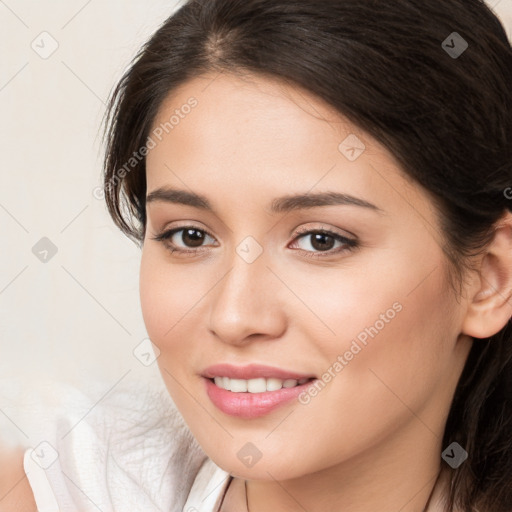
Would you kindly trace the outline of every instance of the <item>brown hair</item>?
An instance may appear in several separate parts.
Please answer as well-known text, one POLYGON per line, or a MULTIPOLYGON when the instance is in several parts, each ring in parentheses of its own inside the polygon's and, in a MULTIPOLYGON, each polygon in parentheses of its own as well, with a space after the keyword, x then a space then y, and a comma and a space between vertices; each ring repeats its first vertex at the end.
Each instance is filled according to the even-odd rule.
MULTIPOLYGON (((512 205, 512 50, 502 25, 482 0, 245 0, 188 1, 170 16, 140 51, 112 94, 106 117, 106 152, 104 178, 105 202, 114 221, 125 234, 142 245, 146 223, 145 200, 146 189, 145 156, 138 151, 145 146, 158 109, 169 93, 188 80, 210 71, 250 72, 280 79, 304 88, 327 102, 356 125, 374 137, 395 155, 407 175, 431 194, 442 229, 443 248, 459 285, 473 255, 478 255, 493 237, 493 226, 512 205)), ((511 321, 491 338, 475 341, 456 389, 443 437, 443 447, 456 440, 469 454, 468 460, 450 472, 449 512, 455 504, 466 512, 478 505, 480 512, 510 512, 512 508, 512 326, 511 321)))

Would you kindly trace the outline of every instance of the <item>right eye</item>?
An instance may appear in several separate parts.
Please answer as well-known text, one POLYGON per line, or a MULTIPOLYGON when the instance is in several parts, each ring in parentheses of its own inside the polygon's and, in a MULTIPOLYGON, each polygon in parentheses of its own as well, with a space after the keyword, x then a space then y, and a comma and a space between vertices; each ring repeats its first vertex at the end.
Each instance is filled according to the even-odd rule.
POLYGON ((194 226, 182 226, 182 227, 166 230, 151 238, 162 243, 169 249, 171 253, 175 252, 189 254, 199 252, 192 248, 195 247, 201 247, 201 243, 208 237, 213 238, 207 231, 194 226), (183 247, 179 247, 175 241, 179 240, 186 245, 183 247), (179 236, 175 237, 179 232, 183 233, 179 236), (192 247, 191 249, 187 249, 187 247, 192 247))

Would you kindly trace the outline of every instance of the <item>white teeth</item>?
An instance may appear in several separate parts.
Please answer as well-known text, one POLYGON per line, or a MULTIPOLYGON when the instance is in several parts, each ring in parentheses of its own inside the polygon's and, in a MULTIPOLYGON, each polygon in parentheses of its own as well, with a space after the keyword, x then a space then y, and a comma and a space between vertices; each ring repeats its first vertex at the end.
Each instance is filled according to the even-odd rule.
POLYGON ((247 381, 247 390, 252 393, 259 393, 267 391, 266 380, 265 378, 254 378, 256 379, 251 379, 247 381))
POLYGON ((230 379, 230 391, 235 392, 247 392, 248 382, 247 380, 239 379, 230 379))
POLYGON ((275 391, 281 389, 283 381, 279 379, 275 378, 269 378, 267 379, 266 380, 266 387, 267 391, 275 391))
POLYGON ((227 377, 219 377, 214 377, 214 381, 217 386, 223 389, 233 392, 241 392, 260 393, 268 391, 276 391, 282 388, 291 388, 305 383, 311 379, 305 378, 299 380, 291 379, 287 379, 283 380, 275 378, 256 378, 247 380, 243 379, 231 379, 227 377))

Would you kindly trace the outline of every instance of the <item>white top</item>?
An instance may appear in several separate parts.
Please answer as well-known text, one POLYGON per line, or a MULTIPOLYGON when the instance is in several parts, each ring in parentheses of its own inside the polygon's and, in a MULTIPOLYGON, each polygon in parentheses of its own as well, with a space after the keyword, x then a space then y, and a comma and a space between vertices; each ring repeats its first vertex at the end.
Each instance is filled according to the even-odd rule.
POLYGON ((27 390, 21 398, 17 389, 8 400, 20 400, 25 406, 22 412, 6 405, 5 389, 1 389, 0 405, 11 421, 0 419, 0 432, 4 437, 6 430, 15 430, 10 417, 15 417, 18 430, 25 433, 26 437, 21 439, 26 448, 23 464, 39 512, 217 512, 231 479, 229 475, 206 456, 192 435, 165 388, 145 387, 141 384, 119 385, 105 395, 111 384, 93 384, 89 390, 81 391, 71 385, 49 384, 50 389, 29 391, 34 403, 27 405, 27 390))
MULTIPOLYGON (((230 481, 230 475, 220 468, 210 459, 206 458, 195 479, 184 506, 179 512, 218 512, 221 503, 230 481)), ((24 469, 33 492, 37 507, 37 512, 66 512, 70 510, 59 506, 59 499, 48 478, 46 472, 36 461, 38 457, 35 450, 29 448, 25 451, 24 460, 24 469)), ((134 501, 134 495, 141 490, 135 486, 131 491, 133 496, 127 496, 127 500, 134 501)), ((179 510, 175 508, 163 508, 163 503, 159 510, 179 510)), ((80 481, 82 475, 78 475, 80 481)), ((77 479, 73 481, 75 485, 77 479)), ((131 502, 129 506, 134 506, 131 502)), ((85 506, 80 503, 80 507, 85 506)))

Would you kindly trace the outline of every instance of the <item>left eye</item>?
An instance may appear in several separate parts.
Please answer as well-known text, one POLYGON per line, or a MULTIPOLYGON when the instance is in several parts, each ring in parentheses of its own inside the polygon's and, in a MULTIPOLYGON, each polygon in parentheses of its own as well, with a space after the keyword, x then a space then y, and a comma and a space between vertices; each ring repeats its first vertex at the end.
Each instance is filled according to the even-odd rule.
MULTIPOLYGON (((358 245, 356 241, 327 230, 311 230, 297 233, 293 243, 297 240, 310 238, 309 246, 313 249, 301 249, 303 252, 308 253, 308 257, 322 257, 325 252, 327 256, 355 248, 358 245), (333 251, 333 245, 337 240, 342 246, 333 251), (314 254, 317 250, 319 254, 314 254)), ((169 249, 171 253, 197 253, 202 244, 208 236, 214 241, 214 238, 207 231, 190 226, 186 226, 165 231, 151 238, 164 243, 169 249), (178 246, 174 239, 178 233, 182 233, 177 238, 184 244, 185 248, 178 246)))
POLYGON ((358 247, 358 243, 355 239, 350 239, 339 234, 326 230, 320 229, 322 230, 312 230, 300 232, 296 238, 297 241, 303 238, 307 239, 309 237, 310 242, 309 245, 319 252, 314 252, 307 250, 304 251, 306 256, 312 258, 320 258, 335 255, 347 251, 351 251, 358 247), (341 246, 334 250, 332 250, 332 240, 341 242, 341 246))
POLYGON ((310 242, 309 243, 310 248, 305 247, 305 250, 312 250, 309 248, 323 252, 326 251, 331 250, 336 242, 337 241, 341 243, 345 242, 346 243, 351 241, 334 233, 329 232, 325 231, 311 231, 300 235, 295 239, 298 240, 303 239, 310 242))

